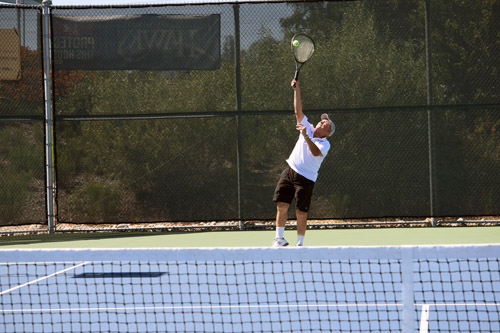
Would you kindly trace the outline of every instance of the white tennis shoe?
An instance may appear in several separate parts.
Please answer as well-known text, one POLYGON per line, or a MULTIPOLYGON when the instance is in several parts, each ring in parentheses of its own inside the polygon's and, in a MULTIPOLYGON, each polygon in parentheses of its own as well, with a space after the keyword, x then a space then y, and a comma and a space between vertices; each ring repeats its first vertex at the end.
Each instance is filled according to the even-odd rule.
POLYGON ((289 245, 289 244, 284 238, 280 238, 276 237, 273 241, 272 247, 284 247, 289 245))

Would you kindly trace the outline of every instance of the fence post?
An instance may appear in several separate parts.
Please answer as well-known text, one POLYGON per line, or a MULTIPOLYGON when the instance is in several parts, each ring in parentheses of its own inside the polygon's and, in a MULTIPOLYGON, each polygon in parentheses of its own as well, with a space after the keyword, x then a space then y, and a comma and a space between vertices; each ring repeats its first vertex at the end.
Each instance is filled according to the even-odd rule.
POLYGON ((46 0, 43 0, 42 5, 43 9, 42 16, 43 26, 42 24, 43 38, 44 82, 45 110, 45 128, 46 172, 46 191, 47 209, 48 229, 49 233, 55 233, 54 222, 53 186, 53 170, 52 151, 53 147, 52 136, 52 113, 51 90, 51 83, 50 68, 51 64, 50 57, 50 36, 49 25, 50 15, 49 11, 50 1, 46 0))
POLYGON ((426 60, 426 67, 427 103, 428 141, 428 153, 429 175, 429 189, 430 211, 432 226, 436 226, 437 224, 434 206, 434 185, 435 187, 433 176, 433 153, 432 130, 431 112, 430 107, 433 103, 432 88, 432 73, 431 50, 431 38, 430 5, 430 0, 425 0, 425 38, 426 60))
MULTIPOLYGON (((236 109, 238 113, 242 110, 241 99, 241 74, 240 51, 240 31, 239 8, 239 4, 233 4, 234 22, 234 31, 235 35, 234 42, 235 76, 236 94, 236 109)), ((241 193, 242 173, 241 166, 242 168, 242 153, 241 120, 239 113, 236 117, 237 127, 237 183, 238 217, 240 230, 244 230, 245 226, 242 217, 241 193)))

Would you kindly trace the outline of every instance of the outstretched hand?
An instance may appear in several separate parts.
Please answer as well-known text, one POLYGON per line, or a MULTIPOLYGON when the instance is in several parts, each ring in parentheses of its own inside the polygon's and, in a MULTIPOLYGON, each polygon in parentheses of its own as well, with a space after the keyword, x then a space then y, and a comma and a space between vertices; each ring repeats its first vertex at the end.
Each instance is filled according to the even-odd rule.
POLYGON ((304 137, 308 137, 307 130, 306 132, 306 127, 302 124, 297 124, 296 127, 296 129, 300 131, 300 132, 304 137))

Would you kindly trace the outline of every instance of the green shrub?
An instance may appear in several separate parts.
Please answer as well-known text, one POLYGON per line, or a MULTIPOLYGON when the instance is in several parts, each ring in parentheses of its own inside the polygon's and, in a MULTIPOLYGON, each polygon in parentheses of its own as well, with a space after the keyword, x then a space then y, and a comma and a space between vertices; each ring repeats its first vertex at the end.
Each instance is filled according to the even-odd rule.
POLYGON ((94 181, 83 185, 72 191, 69 201, 74 210, 74 214, 90 220, 93 222, 110 222, 115 221, 119 218, 117 216, 120 210, 120 205, 122 200, 122 196, 118 186, 111 184, 106 184, 98 181, 94 181))
POLYGON ((6 225, 15 224, 21 221, 22 217, 24 213, 22 209, 26 207, 25 203, 28 196, 28 187, 32 178, 29 173, 17 170, 14 170, 10 169, 3 170, 0 179, 0 225, 6 225))

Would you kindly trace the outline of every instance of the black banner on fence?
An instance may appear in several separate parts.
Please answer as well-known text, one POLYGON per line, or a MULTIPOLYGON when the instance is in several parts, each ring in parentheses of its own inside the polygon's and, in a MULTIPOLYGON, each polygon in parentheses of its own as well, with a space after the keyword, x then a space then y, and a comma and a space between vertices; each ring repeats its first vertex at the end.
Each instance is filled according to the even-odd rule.
POLYGON ((146 15, 94 16, 73 16, 53 15, 53 52, 56 69, 69 70, 77 69, 90 70, 212 70, 220 67, 220 15, 146 15))

